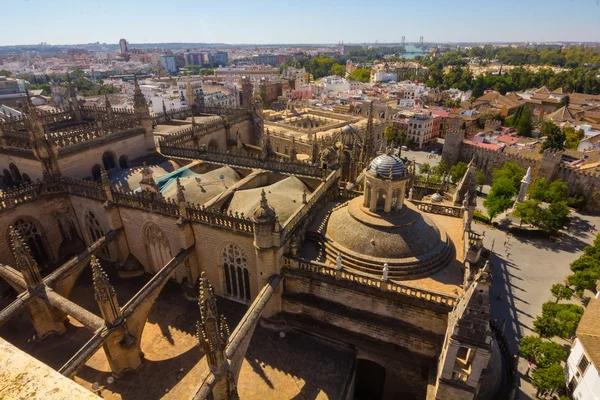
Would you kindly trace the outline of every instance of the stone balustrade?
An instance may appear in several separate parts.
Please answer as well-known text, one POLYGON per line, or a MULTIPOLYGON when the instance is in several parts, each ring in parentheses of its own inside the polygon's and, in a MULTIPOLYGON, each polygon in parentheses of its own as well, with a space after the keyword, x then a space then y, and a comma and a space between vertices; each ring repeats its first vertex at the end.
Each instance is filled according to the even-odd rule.
POLYGON ((464 214, 464 210, 462 207, 458 207, 419 201, 413 200, 409 200, 421 211, 436 214, 450 216, 458 218, 462 218, 464 214))
POLYGON ((309 261, 298 258, 294 258, 284 257, 284 267, 306 271, 313 274, 332 277, 337 280, 354 282, 360 285, 377 289, 382 291, 395 293, 443 305, 450 307, 454 306, 457 300, 456 296, 445 294, 430 290, 426 290, 395 282, 389 280, 385 281, 381 279, 367 277, 344 269, 338 270, 333 267, 326 264, 315 261, 309 261))
POLYGON ((234 150, 226 152, 213 151, 203 148, 197 148, 187 145, 171 145, 162 140, 159 143, 161 153, 166 156, 174 158, 209 161, 215 163, 231 165, 249 168, 261 169, 284 173, 288 173, 313 177, 323 177, 323 169, 306 162, 302 162, 298 161, 294 162, 282 162, 275 160, 262 160, 259 155, 253 156, 246 152, 234 150))
POLYGON ((332 171, 325 181, 313 192, 305 205, 292 214, 284 224, 281 236, 284 240, 292 235, 298 226, 312 220, 318 211, 320 209, 325 206, 325 204, 338 196, 339 192, 339 179, 341 175, 341 169, 332 171))

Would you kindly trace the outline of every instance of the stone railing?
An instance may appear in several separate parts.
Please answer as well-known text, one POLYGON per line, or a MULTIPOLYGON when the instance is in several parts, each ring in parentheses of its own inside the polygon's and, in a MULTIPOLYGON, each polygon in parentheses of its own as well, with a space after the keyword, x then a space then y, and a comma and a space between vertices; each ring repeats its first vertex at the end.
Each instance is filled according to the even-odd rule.
POLYGON ((70 109, 66 108, 58 108, 55 110, 51 110, 45 111, 37 110, 38 114, 40 117, 44 125, 60 122, 64 121, 71 120, 73 116, 70 109))
POLYGON ((483 235, 477 233, 469 230, 468 235, 468 242, 470 247, 473 248, 478 249, 483 247, 483 235))
POLYGON ((462 207, 458 207, 445 205, 419 201, 413 200, 409 200, 421 211, 429 213, 437 214, 455 217, 462 218, 464 213, 464 209, 462 207))
POLYGON ((339 191, 339 179, 341 175, 341 168, 335 171, 331 171, 331 173, 323 183, 313 192, 305 205, 292 214, 284 224, 281 236, 284 240, 291 236, 291 235, 301 223, 308 223, 325 204, 337 196, 339 191))
POLYGON ((382 291, 396 293, 407 296, 450 307, 454 306, 458 299, 454 296, 429 290, 424 290, 407 285, 375 278, 367 277, 348 271, 344 269, 338 270, 326 264, 314 261, 309 261, 298 258, 293 259, 284 256, 284 267, 306 271, 314 274, 331 277, 337 280, 353 282, 365 286, 375 288, 382 291))
MULTIPOLYGON (((105 188, 99 183, 69 178, 62 178, 58 181, 50 182, 35 181, 37 182, 22 185, 6 192, 0 197, 0 212, 34 201, 46 195, 66 194, 90 198, 103 202, 107 200, 105 188)), ((113 204, 120 206, 135 208, 175 218, 182 217, 180 206, 173 200, 155 196, 148 192, 133 192, 113 187, 110 189, 113 199, 113 204)), ((190 221, 231 230, 239 233, 252 235, 254 230, 252 221, 242 214, 234 213, 227 214, 219 210, 206 208, 196 204, 187 203, 185 208, 190 221)))
POLYGON ((216 118, 216 119, 199 124, 195 126, 190 126, 175 133, 171 134, 164 138, 160 142, 170 145, 187 143, 192 140, 201 138, 219 129, 225 128, 225 121, 221 118, 216 118))
POLYGON ((241 233, 253 234, 254 228, 252 221, 249 217, 245 217, 242 212, 241 216, 238 212, 226 214, 215 209, 205 207, 195 204, 187 203, 187 210, 188 216, 191 221, 198 222, 212 226, 216 226, 229 229, 241 233))
POLYGON ((29 133, 26 131, 9 131, 7 130, 4 134, 2 138, 4 142, 4 146, 11 147, 22 149, 31 149, 33 148, 32 144, 30 140, 29 133))
POLYGON ((47 138, 55 143, 59 147, 67 147, 71 145, 122 132, 136 128, 139 128, 139 123, 135 118, 129 117, 120 117, 115 119, 100 121, 96 124, 91 123, 84 125, 79 125, 72 129, 62 131, 47 133, 47 138))
POLYGON ((203 148, 196 148, 192 146, 176 145, 171 145, 162 140, 158 143, 162 154, 169 157, 196 160, 203 160, 216 163, 232 165, 249 168, 269 170, 284 173, 289 173, 322 178, 324 170, 309 163, 298 162, 282 162, 274 160, 263 160, 258 156, 252 156, 248 153, 244 151, 231 151, 225 152, 213 151, 203 148))

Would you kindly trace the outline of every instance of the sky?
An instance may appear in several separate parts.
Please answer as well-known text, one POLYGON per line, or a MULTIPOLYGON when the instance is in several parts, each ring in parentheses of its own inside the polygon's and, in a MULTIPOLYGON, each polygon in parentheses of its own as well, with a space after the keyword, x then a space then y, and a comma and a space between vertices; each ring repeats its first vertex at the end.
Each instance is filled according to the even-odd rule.
POLYGON ((181 1, 155 0, 0 0, 0 45, 37 44, 43 42, 50 44, 117 43, 122 37, 132 43, 194 42, 239 44, 330 43, 399 42, 404 35, 409 43, 424 35, 424 42, 565 41, 600 41, 600 0, 430 0, 426 1, 384 0, 346 0, 342 1, 292 0, 185 0, 181 1))

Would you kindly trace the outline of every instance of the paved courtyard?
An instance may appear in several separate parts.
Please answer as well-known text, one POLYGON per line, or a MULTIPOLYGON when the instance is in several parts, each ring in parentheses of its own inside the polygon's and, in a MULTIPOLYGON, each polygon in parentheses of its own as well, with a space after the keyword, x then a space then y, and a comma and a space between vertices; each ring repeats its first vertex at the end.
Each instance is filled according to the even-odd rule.
MULTIPOLYGON (((491 269, 493 277, 491 296, 492 317, 501 322, 506 319, 506 334, 513 352, 516 352, 519 338, 533 334, 533 321, 541 312, 542 304, 553 299, 550 289, 553 284, 562 282, 571 272, 569 266, 572 261, 579 257, 584 247, 592 243, 597 233, 588 233, 589 227, 600 226, 600 218, 573 212, 568 233, 564 231, 557 243, 546 239, 532 239, 520 237, 507 236, 505 231, 477 223, 473 226, 476 231, 485 232, 484 245, 489 249, 493 249, 491 260, 491 269)), ((521 399, 535 398, 535 391, 531 385, 529 378, 524 375, 528 364, 521 358, 519 368, 521 376, 521 399)), ((568 345, 567 341, 562 343, 568 345)))

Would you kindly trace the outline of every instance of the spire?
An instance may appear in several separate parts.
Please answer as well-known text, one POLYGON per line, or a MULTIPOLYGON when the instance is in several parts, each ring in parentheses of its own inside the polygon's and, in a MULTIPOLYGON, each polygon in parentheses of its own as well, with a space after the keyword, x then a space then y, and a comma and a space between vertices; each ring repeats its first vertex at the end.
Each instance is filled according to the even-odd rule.
POLYGON ((180 213, 182 218, 187 219, 188 219, 188 215, 187 210, 185 197, 184 193, 185 189, 181 184, 180 179, 181 178, 177 177, 176 182, 176 199, 179 207, 180 213))
POLYGON ((149 116, 148 105, 139 85, 138 78, 137 80, 137 75, 134 75, 134 110, 135 114, 141 117, 149 116))
POLYGON ((202 272, 200 280, 199 306, 200 312, 200 320, 197 324, 197 338, 199 343, 207 357, 208 365, 213 372, 220 371, 222 366, 226 361, 225 349, 229 336, 229 329, 224 315, 219 318, 213 287, 205 276, 205 272, 202 272))
POLYGON ((12 250, 16 263, 17 268, 22 274, 26 284, 29 289, 32 289, 42 284, 42 278, 37 263, 31 254, 30 250, 26 243, 13 226, 9 226, 9 235, 11 242, 12 250))
POLYGON ((101 173, 101 183, 108 201, 113 203, 114 199, 112 193, 112 187, 107 172, 104 167, 102 164, 100 169, 101 173))
POLYGON ((92 256, 90 262, 92 271, 94 290, 94 297, 99 306, 102 315, 108 326, 114 326, 119 322, 122 316, 114 288, 110 283, 107 275, 101 266, 98 260, 95 256, 92 256))
POLYGON ((186 80, 186 99, 190 107, 194 105, 195 101, 195 100, 189 74, 188 73, 186 80))
POLYGON ((112 119, 113 115, 113 111, 112 106, 108 98, 107 94, 105 94, 105 110, 107 114, 108 119, 112 119))
POLYGON ((41 139, 45 139, 45 129, 41 119, 38 114, 36 109, 32 102, 28 90, 26 93, 27 100, 27 104, 26 111, 29 128, 29 133, 31 141, 36 141, 41 139))
POLYGON ((68 83, 69 105, 70 109, 73 114, 73 118, 77 120, 77 121, 81 121, 82 119, 80 108, 79 99, 78 101, 76 90, 68 73, 67 74, 68 83))
POLYGON ((142 174, 142 178, 140 182, 140 187, 144 192, 148 193, 152 193, 156 194, 161 195, 159 188, 153 177, 153 173, 152 169, 144 161, 141 173, 142 174))
POLYGON ((162 103, 163 114, 168 117, 168 113, 166 107, 166 105, 164 100, 163 98, 162 103))
POLYGON ((295 137, 293 135, 292 140, 292 147, 290 153, 290 160, 293 162, 297 161, 297 153, 295 137))
POLYGON ((268 205, 266 194, 264 188, 261 193, 261 198, 259 207, 254 211, 254 218, 255 222, 260 223, 265 223, 274 222, 276 214, 274 209, 268 205))
POLYGON ((525 184, 530 184, 532 180, 532 174, 531 167, 528 167, 527 171, 521 182, 525 184))

